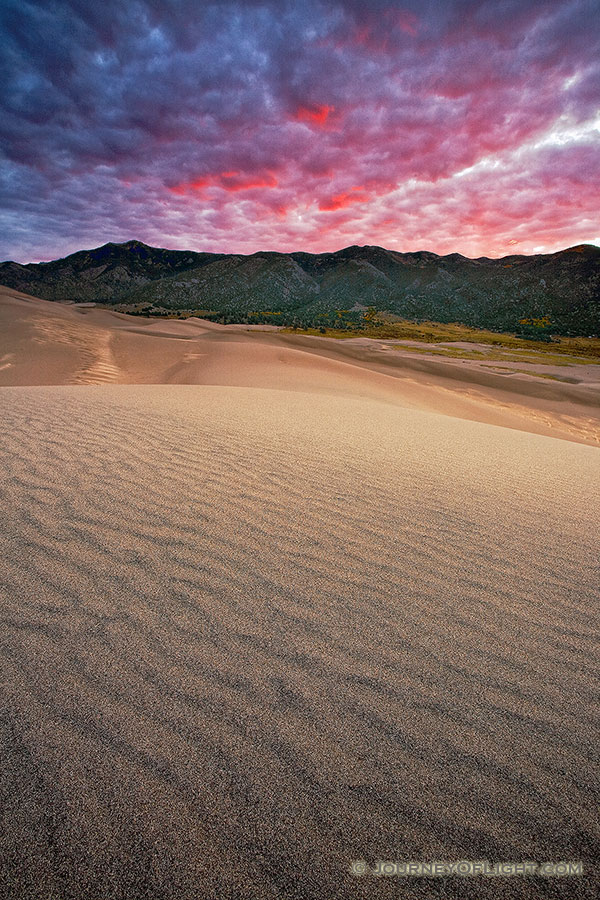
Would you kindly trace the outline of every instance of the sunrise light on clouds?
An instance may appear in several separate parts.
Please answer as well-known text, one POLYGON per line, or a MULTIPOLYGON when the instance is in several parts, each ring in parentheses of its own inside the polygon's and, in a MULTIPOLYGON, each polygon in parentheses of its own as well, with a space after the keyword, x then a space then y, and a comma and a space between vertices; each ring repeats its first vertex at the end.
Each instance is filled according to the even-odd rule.
POLYGON ((147 2, 91 4, 82 0, 51 3, 3 3, 0 257, 27 261, 60 257, 81 247, 135 238, 157 246, 243 253, 265 250, 328 252, 352 244, 377 244, 403 251, 422 249, 473 256, 552 251, 583 242, 600 243, 597 187, 600 182, 600 45, 596 2, 464 0, 391 3, 387 0, 328 2, 147 2))

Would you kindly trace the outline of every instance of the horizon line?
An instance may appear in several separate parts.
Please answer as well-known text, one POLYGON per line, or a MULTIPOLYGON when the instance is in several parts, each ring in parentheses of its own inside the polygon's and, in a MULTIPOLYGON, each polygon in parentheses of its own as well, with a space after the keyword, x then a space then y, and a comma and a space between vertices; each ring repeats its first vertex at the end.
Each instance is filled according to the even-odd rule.
POLYGON ((582 242, 562 248, 556 251, 533 253, 510 253, 496 257, 487 256, 469 257, 459 251, 443 254, 430 250, 423 249, 413 250, 397 250, 376 244, 350 244, 333 251, 314 252, 302 250, 283 251, 277 250, 259 250, 249 253, 218 251, 194 250, 190 248, 181 248, 165 247, 149 244, 136 238, 132 238, 124 241, 107 241, 94 247, 79 249, 65 255, 43 260, 22 262, 12 259, 1 260, 0 265, 13 264, 24 266, 48 264, 66 259, 79 253, 92 252, 109 246, 122 247, 135 244, 143 246, 153 250, 164 250, 169 252, 201 254, 215 256, 233 257, 237 256, 249 258, 263 254, 269 254, 283 256, 292 256, 296 254, 302 254, 308 256, 326 256, 336 255, 350 249, 378 249, 401 255, 413 255, 421 253, 426 253, 441 259, 453 256, 458 256, 471 261, 488 260, 497 261, 513 257, 522 257, 551 256, 570 251, 575 251, 579 248, 592 248, 600 251, 600 245, 590 242, 582 242))

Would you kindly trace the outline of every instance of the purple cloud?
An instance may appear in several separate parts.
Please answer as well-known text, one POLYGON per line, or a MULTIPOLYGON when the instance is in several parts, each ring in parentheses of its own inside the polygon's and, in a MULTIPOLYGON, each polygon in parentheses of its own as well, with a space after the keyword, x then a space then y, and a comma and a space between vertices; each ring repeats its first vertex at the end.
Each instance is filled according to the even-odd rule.
POLYGON ((46 259, 109 240, 141 239, 149 243, 203 250, 249 252, 259 249, 336 249, 348 243, 379 243, 397 248, 498 255, 515 239, 523 252, 599 240, 591 186, 598 181, 600 47, 598 18, 591 0, 404 2, 345 0, 341 2, 147 2, 90 4, 82 0, 58 0, 52 4, 7 0, 0 13, 3 49, 0 130, 0 258, 46 259))

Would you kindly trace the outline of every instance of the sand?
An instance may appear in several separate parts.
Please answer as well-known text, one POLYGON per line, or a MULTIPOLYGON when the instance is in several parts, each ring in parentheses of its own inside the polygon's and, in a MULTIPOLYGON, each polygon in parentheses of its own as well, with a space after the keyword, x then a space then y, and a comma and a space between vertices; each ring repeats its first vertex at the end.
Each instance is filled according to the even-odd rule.
POLYGON ((192 318, 187 320, 151 319, 124 315, 88 305, 65 305, 39 300, 0 286, 0 385, 137 384, 204 384, 277 389, 288 392, 307 391, 326 395, 369 398, 405 408, 415 408, 589 444, 600 447, 600 366, 541 367, 529 364, 529 374, 494 371, 484 362, 410 354, 390 347, 390 342, 362 338, 341 340, 282 333, 271 327, 263 331, 249 326, 221 325, 192 318), (547 373, 567 372, 573 383, 564 383, 537 377, 541 368, 547 373))
MULTIPOLYGON (((600 512, 599 452, 573 431, 570 440, 519 429, 491 389, 484 401, 468 386, 397 376, 281 342, 284 336, 214 331, 198 323, 121 321, 103 310, 48 306, 14 297, 1 340, 16 385, 0 387, 1 528, 0 533, 0 767, 0 897, 21 900, 186 900, 194 898, 546 898, 597 897, 599 835, 597 541, 600 512), (350 862, 385 860, 583 860, 583 877, 402 879, 352 875, 350 862), (148 375, 196 378, 195 383, 133 384, 135 366, 148 375), (509 427, 455 415, 464 399, 470 411, 509 417, 509 427), (24 385, 36 373, 72 384, 24 385), (44 339, 38 317, 57 326, 44 339)), ((563 402, 593 421, 593 407, 570 397, 554 400, 561 413, 545 409, 549 397, 527 397, 529 426, 561 430, 563 402)))

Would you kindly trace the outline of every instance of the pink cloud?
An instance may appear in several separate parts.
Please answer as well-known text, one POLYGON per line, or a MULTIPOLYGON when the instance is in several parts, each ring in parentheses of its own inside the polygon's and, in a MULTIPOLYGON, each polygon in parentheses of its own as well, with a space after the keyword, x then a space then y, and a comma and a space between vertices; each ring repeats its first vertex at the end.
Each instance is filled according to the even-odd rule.
POLYGON ((335 109, 333 106, 325 104, 317 105, 311 106, 299 106, 295 113, 295 117, 298 121, 305 122, 316 128, 321 128, 325 127, 330 115, 335 109))
POLYGON ((22 25, 6 38, 15 75, 0 98, 3 166, 0 194, 6 236, 0 257, 63 255, 68 247, 122 237, 201 249, 244 251, 263 249, 335 249, 344 243, 375 243, 492 255, 514 245, 523 250, 597 239, 594 185, 600 180, 598 132, 577 133, 597 113, 600 47, 592 0, 447 0, 401 0, 339 0, 281 4, 242 2, 193 4, 193 15, 183 15, 185 5, 141 2, 134 8, 118 6, 118 28, 104 7, 94 14, 102 27, 96 33, 72 6, 67 29, 59 11, 48 14, 44 34, 27 3, 21 12, 22 25), (563 129, 568 134, 552 143, 552 132, 563 129), (63 59, 69 59, 69 77, 65 77, 63 59))
POLYGON ((269 188, 276 187, 278 183, 273 173, 269 172, 262 175, 245 174, 238 171, 226 171, 217 174, 179 183, 169 187, 171 193, 181 196, 185 196, 195 192, 201 192, 208 187, 218 187, 230 193, 234 193, 261 188, 269 188))
POLYGON ((246 175, 235 171, 221 173, 220 178, 220 184, 227 192, 236 192, 249 190, 259 188, 271 188, 276 187, 278 183, 273 173, 269 172, 262 176, 246 175))
POLYGON ((334 211, 354 204, 367 202, 369 198, 362 187, 352 187, 350 191, 342 192, 333 196, 329 199, 321 200, 318 208, 322 211, 334 211))

